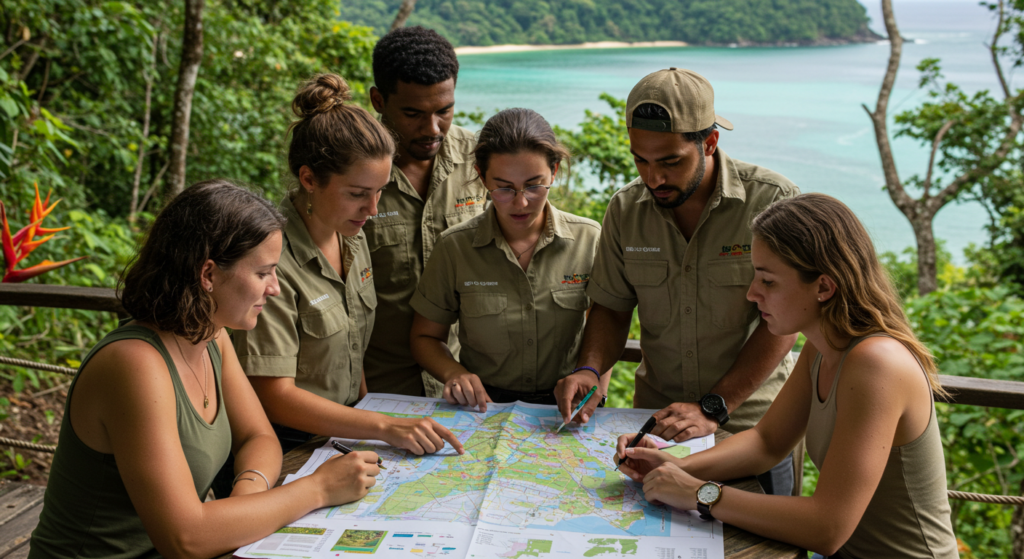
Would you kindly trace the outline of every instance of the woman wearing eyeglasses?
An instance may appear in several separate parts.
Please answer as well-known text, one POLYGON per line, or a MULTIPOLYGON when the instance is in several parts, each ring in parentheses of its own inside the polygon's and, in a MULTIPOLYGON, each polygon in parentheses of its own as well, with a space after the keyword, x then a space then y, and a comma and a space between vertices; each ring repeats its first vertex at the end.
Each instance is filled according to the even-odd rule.
MULTIPOLYGON (((484 412, 488 402, 522 401, 540 404, 555 404, 554 387, 574 367, 590 302, 585 293, 600 233, 599 223, 558 210, 548 202, 548 192, 563 160, 569 158, 569 151, 558 142, 549 124, 537 112, 516 107, 496 113, 483 127, 474 153, 476 170, 489 192, 491 206, 482 214, 443 233, 428 262, 410 304, 416 312, 411 333, 412 352, 420 366, 444 384, 444 398, 450 403, 477 407, 484 412), (450 325, 459 321, 460 363, 453 359, 446 345, 450 325)), ((602 375, 604 394, 610 375, 602 375)))

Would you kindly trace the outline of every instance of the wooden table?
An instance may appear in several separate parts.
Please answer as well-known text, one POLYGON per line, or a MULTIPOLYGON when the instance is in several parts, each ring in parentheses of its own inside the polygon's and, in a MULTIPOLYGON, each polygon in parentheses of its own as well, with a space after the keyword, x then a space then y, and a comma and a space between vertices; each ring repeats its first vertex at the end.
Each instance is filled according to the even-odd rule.
MULTIPOLYGON (((792 545, 765 538, 740 529, 728 524, 724 524, 724 537, 725 557, 732 559, 782 559, 797 558, 806 559, 806 552, 792 545)), ((310 458, 314 450, 322 446, 327 439, 323 437, 317 437, 284 455, 281 475, 277 482, 280 486, 286 475, 294 473, 310 458)), ((764 493, 756 479, 751 477, 725 483, 729 486, 746 491, 757 493, 764 493)), ((726 439, 730 434, 720 429, 716 434, 716 442, 726 439)))

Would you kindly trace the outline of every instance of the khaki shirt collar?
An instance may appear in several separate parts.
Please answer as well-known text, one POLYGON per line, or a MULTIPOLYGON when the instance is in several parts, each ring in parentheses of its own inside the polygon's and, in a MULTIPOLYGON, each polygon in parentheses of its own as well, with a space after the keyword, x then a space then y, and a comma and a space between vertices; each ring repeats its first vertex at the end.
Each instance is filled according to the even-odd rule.
MULTIPOLYGON (((736 199, 742 202, 746 202, 746 192, 736 167, 729 156, 719 148, 713 156, 715 160, 718 173, 715 189, 709 200, 709 205, 715 208, 723 197, 736 199)), ((637 204, 646 203, 656 203, 645 183, 644 191, 637 199, 637 204)))
MULTIPOLYGON (((288 245, 297 263, 303 267, 313 260, 317 260, 320 265, 322 275, 328 279, 337 280, 341 279, 333 268, 324 261, 320 260, 321 252, 313 240, 292 201, 293 196, 289 193, 278 208, 286 218, 284 233, 288 240, 288 245)), ((356 253, 360 251, 359 234, 354 237, 347 237, 339 235, 345 244, 345 269, 351 271, 351 265, 355 258, 356 253)))
MULTIPOLYGON (((435 185, 439 184, 453 172, 456 163, 463 163, 465 159, 463 153, 454 147, 454 142, 450 140, 447 134, 438 152, 434 159, 430 184, 427 195, 429 196, 435 185)), ((418 199, 421 198, 407 178, 397 165, 392 164, 390 179, 390 183, 396 185, 403 192, 418 199)))
POLYGON ((283 230, 288 240, 288 245, 296 261, 300 266, 304 266, 311 260, 318 258, 319 249, 313 241, 306 227, 292 201, 293 195, 289 193, 278 207, 287 220, 283 230))
MULTIPOLYGON (((494 241, 496 246, 501 246, 502 243, 507 243, 501 230, 494 205, 492 203, 485 211, 484 222, 477 228, 472 247, 483 247, 494 241)), ((562 213, 551 205, 549 201, 545 201, 545 206, 547 221, 545 235, 538 247, 548 244, 555 236, 571 240, 576 240, 570 229, 565 225, 562 213)))

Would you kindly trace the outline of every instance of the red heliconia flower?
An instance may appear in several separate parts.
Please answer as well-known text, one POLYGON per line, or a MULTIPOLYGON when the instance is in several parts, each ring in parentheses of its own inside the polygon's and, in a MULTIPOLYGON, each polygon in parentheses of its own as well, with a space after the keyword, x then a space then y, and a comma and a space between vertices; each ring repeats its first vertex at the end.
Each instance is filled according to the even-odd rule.
POLYGON ((0 234, 5 265, 5 273, 1 282, 21 282, 46 272, 85 258, 86 256, 55 262, 47 260, 33 266, 19 270, 14 269, 16 265, 23 260, 34 250, 54 237, 56 233, 71 228, 45 228, 40 225, 43 219, 48 216, 60 201, 59 199, 48 206, 52 191, 48 192, 45 202, 41 200, 37 183, 35 189, 35 200, 30 215, 30 223, 12 236, 10 231, 4 204, 0 201, 0 219, 2 219, 2 230, 0 234), (40 235, 40 239, 33 238, 40 235))

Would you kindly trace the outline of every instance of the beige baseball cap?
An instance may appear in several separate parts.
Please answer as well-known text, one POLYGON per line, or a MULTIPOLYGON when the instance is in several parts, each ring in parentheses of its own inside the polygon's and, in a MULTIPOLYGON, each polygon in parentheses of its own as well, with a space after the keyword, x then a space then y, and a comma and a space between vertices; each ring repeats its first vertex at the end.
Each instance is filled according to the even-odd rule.
POLYGON ((714 113, 714 91, 707 79, 693 71, 672 67, 646 75, 631 91, 627 99, 626 116, 627 127, 662 132, 685 133, 701 131, 715 124, 727 130, 733 130, 732 122, 714 113), (634 110, 639 106, 648 103, 658 105, 664 108, 670 115, 670 122, 632 117, 634 110))

